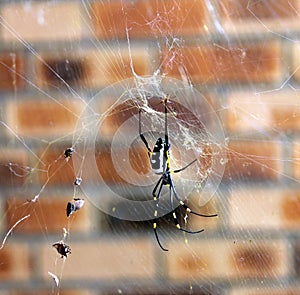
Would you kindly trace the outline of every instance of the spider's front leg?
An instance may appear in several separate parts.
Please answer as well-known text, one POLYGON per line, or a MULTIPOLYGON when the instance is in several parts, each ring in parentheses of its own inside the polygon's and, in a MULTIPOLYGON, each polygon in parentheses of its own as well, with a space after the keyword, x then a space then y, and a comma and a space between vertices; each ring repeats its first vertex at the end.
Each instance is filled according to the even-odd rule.
POLYGON ((142 132, 141 121, 141 108, 139 111, 139 133, 140 137, 145 145, 147 149, 148 153, 149 158, 150 157, 152 152, 146 139, 142 132))

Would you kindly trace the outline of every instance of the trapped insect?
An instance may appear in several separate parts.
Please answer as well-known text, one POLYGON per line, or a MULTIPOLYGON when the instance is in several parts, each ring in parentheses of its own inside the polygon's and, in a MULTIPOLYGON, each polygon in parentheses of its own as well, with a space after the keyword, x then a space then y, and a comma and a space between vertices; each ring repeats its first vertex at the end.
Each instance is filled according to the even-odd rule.
MULTIPOLYGON (((185 209, 187 214, 189 213, 197 215, 203 217, 215 217, 218 215, 216 214, 211 215, 201 214, 193 211, 185 204, 181 198, 177 193, 172 177, 172 173, 178 173, 186 169, 197 161, 197 159, 195 159, 191 162, 185 166, 179 169, 171 170, 170 144, 169 140, 168 129, 167 115, 168 111, 167 105, 170 101, 168 96, 167 98, 163 99, 164 109, 164 114, 165 116, 164 121, 165 134, 164 138, 158 138, 154 146, 153 150, 151 150, 147 141, 145 137, 142 132, 141 114, 142 112, 140 108, 139 113, 139 133, 140 137, 144 144, 148 152, 149 157, 152 170, 156 175, 161 175, 152 192, 153 199, 156 203, 156 207, 158 207, 159 198, 160 198, 163 186, 168 186, 170 197, 170 202, 172 202, 173 195, 181 206, 185 209)), ((175 208, 172 208, 172 215, 176 228, 187 233, 191 234, 195 234, 204 231, 204 229, 196 231, 192 231, 182 228, 178 221, 178 219, 175 212, 175 208)), ((158 213, 156 209, 154 215, 153 227, 156 239, 160 247, 164 251, 169 251, 163 247, 159 239, 157 232, 158 219, 157 217, 158 213)))
POLYGON ((52 245, 57 251, 61 256, 61 258, 66 257, 67 257, 68 254, 71 254, 71 250, 70 246, 69 246, 62 241, 58 241, 60 242, 57 242, 52 245))
POLYGON ((83 206, 85 202, 84 199, 79 198, 75 198, 74 197, 73 202, 68 202, 66 210, 67 217, 68 217, 74 212, 80 210, 83 206))
POLYGON ((73 153, 75 150, 71 147, 69 148, 68 148, 64 151, 64 155, 66 159, 67 159, 71 158, 73 153))

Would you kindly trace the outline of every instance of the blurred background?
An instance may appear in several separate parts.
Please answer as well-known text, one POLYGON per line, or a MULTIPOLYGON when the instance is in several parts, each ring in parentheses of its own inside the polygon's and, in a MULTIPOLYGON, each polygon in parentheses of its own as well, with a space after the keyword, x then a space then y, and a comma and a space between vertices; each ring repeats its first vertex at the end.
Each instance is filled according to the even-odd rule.
POLYGON ((300 25, 300 0, 157 0, 45 1, 1 0, 0 5, 0 144, 0 295, 51 294, 74 295, 125 294, 259 294, 300 294, 300 164, 299 160, 300 150, 300 70, 299 47, 300 25), (162 251, 155 238, 151 219, 153 215, 152 190, 160 177, 151 171, 147 150, 140 140, 138 110, 142 110, 141 126, 152 150, 158 136, 164 136, 164 119, 162 100, 169 97, 168 128, 172 151, 171 165, 176 169, 185 166, 196 157, 198 161, 180 174, 174 174, 174 183, 181 198, 196 212, 219 215, 214 218, 205 218, 186 213, 180 206, 175 210, 182 228, 206 231, 193 235, 177 230, 173 221, 167 186, 163 190, 158 230, 159 240, 169 252, 162 251), (84 206, 67 217, 66 209, 68 202, 75 204, 78 197, 85 200, 84 206), (67 244, 73 253, 64 256, 67 244))

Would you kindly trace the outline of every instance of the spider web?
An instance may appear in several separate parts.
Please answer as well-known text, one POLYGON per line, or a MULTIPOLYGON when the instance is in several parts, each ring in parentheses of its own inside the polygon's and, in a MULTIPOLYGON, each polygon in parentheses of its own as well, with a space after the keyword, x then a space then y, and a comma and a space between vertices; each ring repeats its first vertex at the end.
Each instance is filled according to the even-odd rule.
MULTIPOLYGON (((151 292, 194 294, 221 294, 225 292, 272 291, 280 287, 293 289, 297 282, 294 265, 286 270, 288 263, 283 261, 281 271, 272 270, 272 261, 297 243, 300 235, 292 229, 286 233, 271 222, 280 218, 279 212, 268 212, 268 206, 275 203, 276 190, 297 189, 298 181, 292 172, 292 164, 298 161, 298 155, 293 154, 293 145, 297 135, 282 131, 281 126, 298 115, 298 88, 295 80, 299 67, 282 57, 280 61, 286 68, 286 76, 274 83, 222 84, 222 78, 207 79, 206 83, 193 83, 193 68, 206 68, 210 64, 200 64, 194 59, 192 67, 185 58, 184 50, 195 43, 208 44, 224 52, 232 50, 240 59, 241 71, 247 71, 247 67, 243 62, 248 52, 241 41, 255 42, 261 35, 282 40, 287 48, 292 44, 297 47, 298 42, 292 21, 285 20, 276 25, 261 12, 265 10, 275 18, 283 12, 293 11, 295 15, 300 15, 295 2, 287 0, 287 6, 275 1, 242 1, 249 16, 251 31, 247 33, 248 22, 238 27, 233 23, 219 21, 222 11, 228 9, 224 1, 219 6, 216 1, 204 0, 204 4, 211 18, 210 24, 203 22, 204 32, 196 40, 174 31, 172 24, 177 18, 177 4, 166 1, 164 13, 155 12, 148 18, 141 14, 143 25, 132 22, 130 11, 134 6, 123 1, 123 12, 125 16, 124 37, 98 41, 89 22, 95 12, 92 3, 81 1, 84 14, 82 18, 88 37, 82 42, 73 41, 66 45, 57 44, 58 49, 68 56, 84 55, 85 50, 100 50, 94 58, 96 63, 103 58, 111 61, 115 56, 121 61, 114 71, 121 82, 109 83, 108 87, 79 87, 70 83, 67 76, 61 76, 59 70, 40 53, 51 44, 45 44, 40 48, 25 38, 1 15, 0 22, 2 30, 14 36, 15 41, 5 49, 11 53, 13 64, 0 64, 10 70, 15 78, 12 92, 1 103, 1 125, 3 139, 9 138, 8 142, 2 141, 4 162, 1 167, 13 176, 4 185, 3 195, 13 196, 13 205, 7 209, 2 201, 3 224, 7 215, 13 215, 10 226, 2 226, 2 240, 0 251, 7 249, 13 241, 22 241, 35 248, 41 243, 48 245, 51 257, 46 274, 48 281, 38 284, 39 289, 51 290, 53 294, 82 285, 87 289, 123 294, 143 294, 151 292), (155 241, 151 221, 156 207, 152 197, 152 191, 159 177, 152 172, 146 150, 139 136, 139 122, 138 111, 142 110, 142 130, 152 150, 157 138, 165 136, 165 120, 162 101, 167 98, 171 101, 168 107, 168 132, 171 144, 171 168, 178 169, 197 159, 197 163, 173 177, 178 195, 195 211, 206 214, 218 213, 217 219, 187 216, 178 206, 177 211, 182 227, 195 230, 205 228, 205 232, 198 235, 189 235, 176 230, 169 213, 179 204, 171 204, 168 189, 164 188, 159 205, 158 216, 162 217, 158 231, 161 241, 170 250, 171 258, 164 257, 155 241), (106 243, 101 234, 113 240, 112 249, 125 257, 128 253, 127 242, 132 248, 139 237, 152 240, 155 257, 154 262, 146 255, 136 255, 148 263, 153 263, 156 270, 155 278, 131 279, 123 268, 109 274, 107 278, 122 277, 117 284, 98 282, 80 259, 79 248, 71 244, 99 239, 106 243), (15 83, 20 77, 32 94, 41 97, 46 104, 55 103, 61 106, 77 120, 74 129, 55 136, 22 134, 21 127, 11 123, 5 113, 8 98, 16 102, 24 95, 15 83), (46 199, 51 209, 55 202, 52 198, 56 195, 67 196, 64 207, 75 198, 85 198, 85 205, 59 226, 59 232, 48 231, 47 211, 41 212, 40 200, 46 199), (30 58, 38 60, 60 82, 46 88, 37 83, 32 74, 16 72, 17 61, 14 53, 20 49, 29 52, 30 58), (157 57, 149 60, 149 76, 140 76, 136 69, 135 59, 136 49, 144 46, 159 53, 157 57), (294 98, 294 114, 279 117, 278 125, 269 125, 268 110, 282 105, 283 109, 288 106, 280 94, 286 91, 294 98), (73 223, 84 211, 89 212, 91 224, 88 234, 77 233, 73 223), (64 276, 74 266, 91 275, 88 284, 79 276, 76 284, 64 276), (63 258, 51 248, 59 240, 71 246, 73 255, 63 258), (16 149, 30 159, 28 166, 11 161, 7 149, 16 149), (71 169, 74 179, 67 186, 53 185, 55 179, 71 169), (233 147, 236 141, 249 146, 259 143, 263 151, 251 153, 233 147), (241 128, 226 129, 227 119, 234 111, 241 122, 241 128), (225 274, 224 256, 239 260, 234 271, 225 274), (275 156, 263 152, 277 144, 284 146, 284 151, 275 156), (39 240, 35 243, 26 230, 27 223, 34 227, 39 240), (123 52, 128 54, 130 78, 124 80, 123 71, 127 67, 123 52), (139 45, 136 34, 139 30, 151 35, 139 45), (71 147, 75 150, 71 158, 65 158, 64 151, 71 147), (258 169, 267 180, 251 178, 258 169), (234 169, 236 163, 240 163, 241 170, 230 174, 226 170, 234 169), (252 221, 248 220, 257 210, 262 218, 252 221), (278 249, 274 259, 268 252, 277 245, 278 249), (45 158, 50 150, 56 150, 51 160, 45 158), (257 204, 260 196, 263 200, 260 209, 251 204, 257 204), (257 250, 254 254, 245 250, 245 245, 257 250), (187 271, 182 270, 183 266, 194 271, 186 278, 187 271), (176 272, 177 261, 181 262, 181 271, 176 272), (215 271, 210 262, 220 262, 215 271), (231 207, 236 195, 241 199, 231 207), (258 30, 257 37, 253 37, 253 28, 258 30), (239 30, 246 34, 242 37, 238 34, 239 30), (251 268, 257 269, 257 273, 251 273, 251 268), (176 78, 171 77, 176 68, 176 78), (281 179, 279 183, 271 179, 281 179), (80 185, 73 184, 77 179, 80 185)), ((177 26, 181 29, 194 8, 193 4, 177 26)), ((95 254, 91 259, 101 269, 103 255, 95 254)), ((37 290, 34 281, 25 286, 29 290, 37 290)), ((19 2, 30 8, 34 1, 19 2)), ((112 20, 111 25, 112 32, 118 28, 112 20)), ((3 288, 14 289, 8 284, 3 283, 3 288)), ((227 61, 219 59, 220 66, 227 61)), ((152 272, 145 267, 145 274, 152 272)), ((53 5, 59 1, 47 1, 53 5)), ((34 258, 36 265, 41 260, 34 258)), ((104 5, 108 1, 97 1, 104 5)), ((104 70, 103 76, 110 74, 104 70)))

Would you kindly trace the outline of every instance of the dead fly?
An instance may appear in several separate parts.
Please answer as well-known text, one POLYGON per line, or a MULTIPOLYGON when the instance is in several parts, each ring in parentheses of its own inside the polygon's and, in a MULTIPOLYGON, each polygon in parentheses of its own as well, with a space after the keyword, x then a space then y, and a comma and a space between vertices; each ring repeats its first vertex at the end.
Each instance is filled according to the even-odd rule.
POLYGON ((71 147, 72 148, 67 148, 64 152, 64 157, 67 159, 71 158, 73 153, 75 150, 71 147))
POLYGON ((68 202, 66 210, 67 217, 68 217, 74 212, 80 210, 83 206, 85 201, 83 200, 85 199, 78 198, 74 198, 72 202, 68 202))
POLYGON ((68 254, 71 254, 71 248, 66 244, 62 241, 60 241, 55 243, 52 245, 55 249, 56 248, 57 251, 61 256, 62 259, 65 255, 66 258, 68 254))

